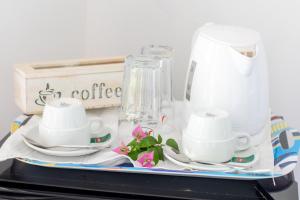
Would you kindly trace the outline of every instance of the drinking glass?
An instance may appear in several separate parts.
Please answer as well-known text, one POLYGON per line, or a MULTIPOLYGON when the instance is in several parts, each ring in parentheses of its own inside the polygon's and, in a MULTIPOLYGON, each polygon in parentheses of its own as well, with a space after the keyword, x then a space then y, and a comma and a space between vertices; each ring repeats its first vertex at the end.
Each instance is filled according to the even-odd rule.
POLYGON ((128 56, 125 60, 125 66, 123 82, 123 88, 121 100, 121 109, 119 119, 119 128, 118 133, 121 141, 128 142, 128 138, 131 139, 131 133, 134 128, 139 125, 147 129, 151 129, 156 127, 159 122, 161 103, 161 79, 160 77, 161 73, 160 69, 159 60, 153 58, 148 56, 144 56, 128 56))
POLYGON ((160 69, 160 84, 161 92, 160 90, 161 100, 161 113, 162 120, 166 117, 170 118, 173 113, 172 104, 172 76, 173 54, 173 50, 172 48, 167 46, 153 45, 147 45, 149 46, 144 46, 141 50, 141 54, 143 55, 152 57, 154 59, 158 60, 160 69))

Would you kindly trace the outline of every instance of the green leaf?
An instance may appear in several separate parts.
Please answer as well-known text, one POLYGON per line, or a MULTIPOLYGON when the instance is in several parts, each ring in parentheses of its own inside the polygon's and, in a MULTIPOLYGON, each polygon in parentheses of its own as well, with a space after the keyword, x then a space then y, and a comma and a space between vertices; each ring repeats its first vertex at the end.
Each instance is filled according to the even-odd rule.
POLYGON ((148 136, 146 137, 142 140, 141 141, 139 144, 141 148, 143 148, 147 147, 147 148, 155 145, 156 143, 157 145, 157 140, 152 136, 148 136))
POLYGON ((137 144, 137 143, 136 139, 134 139, 126 146, 136 146, 137 144))
POLYGON ((153 148, 154 156, 153 160, 155 164, 156 166, 159 161, 159 154, 156 148, 153 148))
POLYGON ((138 145, 132 147, 132 151, 142 151, 138 145))
POLYGON ((127 146, 131 147, 131 151, 140 151, 140 148, 139 143, 137 143, 136 139, 133 139, 127 146))
POLYGON ((169 139, 166 141, 166 145, 170 146, 172 149, 179 151, 179 148, 177 142, 173 139, 169 139))
POLYGON ((158 150, 159 160, 160 160, 164 161, 163 148, 160 146, 156 146, 157 152, 158 150))
POLYGON ((137 160, 138 156, 141 152, 142 151, 137 150, 136 151, 132 151, 128 153, 128 156, 133 160, 137 160))
POLYGON ((158 137, 158 141, 157 139, 159 145, 160 144, 162 143, 162 138, 159 134, 158 137))
POLYGON ((173 148, 170 149, 177 154, 181 153, 180 152, 180 151, 173 148))

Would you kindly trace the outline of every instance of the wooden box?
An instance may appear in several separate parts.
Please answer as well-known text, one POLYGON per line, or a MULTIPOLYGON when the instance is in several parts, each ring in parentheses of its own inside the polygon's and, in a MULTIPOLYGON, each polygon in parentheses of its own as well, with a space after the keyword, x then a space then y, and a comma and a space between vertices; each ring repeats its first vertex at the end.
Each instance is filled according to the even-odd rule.
POLYGON ((53 99, 64 97, 72 97, 81 99, 84 105, 88 109, 115 106, 120 106, 121 86, 123 77, 124 57, 113 57, 115 58, 78 60, 31 64, 16 65, 14 71, 14 82, 15 102, 25 114, 38 114, 42 112, 45 103, 53 99))

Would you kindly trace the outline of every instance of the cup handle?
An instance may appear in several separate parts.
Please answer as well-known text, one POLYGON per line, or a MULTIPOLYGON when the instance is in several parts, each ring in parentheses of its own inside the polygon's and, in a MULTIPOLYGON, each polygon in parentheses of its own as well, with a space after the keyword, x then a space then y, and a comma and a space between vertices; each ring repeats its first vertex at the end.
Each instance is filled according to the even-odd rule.
POLYGON ((89 124, 89 129, 91 134, 98 134, 100 130, 101 131, 104 128, 102 118, 96 117, 90 117, 88 118, 89 124))
POLYGON ((103 137, 107 140, 101 142, 104 142, 100 144, 98 143, 97 142, 97 146, 102 145, 106 146, 110 146, 113 141, 115 140, 114 135, 113 133, 112 135, 112 130, 109 128, 104 127, 103 123, 103 119, 99 117, 89 117, 88 119, 89 123, 89 127, 90 133, 91 138, 96 138, 103 137), (109 135, 111 136, 107 137, 109 133, 109 135))
POLYGON ((247 133, 239 132, 237 132, 235 133, 237 142, 236 143, 236 150, 239 151, 248 149, 251 145, 251 138, 249 134, 247 133))

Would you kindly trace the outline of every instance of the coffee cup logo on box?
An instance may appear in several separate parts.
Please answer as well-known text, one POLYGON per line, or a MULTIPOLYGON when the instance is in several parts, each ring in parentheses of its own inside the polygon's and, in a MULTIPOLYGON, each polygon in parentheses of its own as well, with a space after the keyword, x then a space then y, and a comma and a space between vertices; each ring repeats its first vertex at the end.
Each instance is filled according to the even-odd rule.
POLYGON ((47 102, 64 97, 80 99, 86 109, 100 108, 104 107, 119 106, 120 102, 122 89, 121 88, 123 77, 124 57, 117 57, 113 58, 97 59, 54 62, 41 64, 41 63, 36 64, 16 65, 14 75, 15 85, 15 99, 16 103, 25 114, 40 114, 47 102))
POLYGON ((46 84, 46 89, 44 90, 40 90, 38 94, 39 96, 35 101, 36 104, 40 106, 45 106, 47 101, 50 97, 52 99, 61 98, 61 92, 59 91, 55 91, 54 89, 50 89, 49 83, 46 84))

